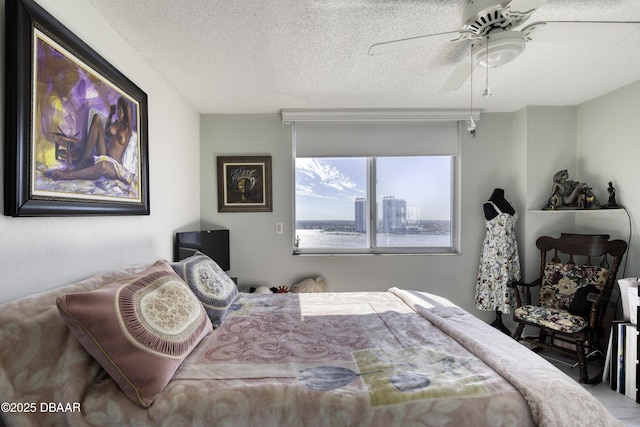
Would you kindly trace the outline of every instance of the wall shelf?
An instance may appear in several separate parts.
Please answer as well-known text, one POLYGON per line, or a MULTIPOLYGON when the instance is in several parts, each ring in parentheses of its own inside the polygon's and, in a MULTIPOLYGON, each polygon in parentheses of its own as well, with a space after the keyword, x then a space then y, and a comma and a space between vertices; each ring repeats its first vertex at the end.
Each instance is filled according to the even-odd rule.
POLYGON ((614 208, 608 209, 610 208, 596 209, 558 209, 550 210, 552 209, 547 210, 543 209, 528 209, 527 212, 532 213, 592 213, 604 213, 621 212, 625 212, 625 208, 619 207, 621 208, 614 208))

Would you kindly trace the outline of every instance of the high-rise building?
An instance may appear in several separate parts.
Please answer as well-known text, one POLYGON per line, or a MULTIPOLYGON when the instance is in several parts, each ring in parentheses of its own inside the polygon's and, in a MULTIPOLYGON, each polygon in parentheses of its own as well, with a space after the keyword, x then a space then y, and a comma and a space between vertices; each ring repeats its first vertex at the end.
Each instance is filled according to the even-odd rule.
POLYGON ((406 230, 407 223, 406 206, 406 201, 401 199, 396 199, 392 196, 385 196, 383 199, 382 232, 393 233, 402 232, 406 230))
POLYGON ((355 203, 355 232, 366 233, 367 226, 366 213, 366 198, 356 198, 355 203))

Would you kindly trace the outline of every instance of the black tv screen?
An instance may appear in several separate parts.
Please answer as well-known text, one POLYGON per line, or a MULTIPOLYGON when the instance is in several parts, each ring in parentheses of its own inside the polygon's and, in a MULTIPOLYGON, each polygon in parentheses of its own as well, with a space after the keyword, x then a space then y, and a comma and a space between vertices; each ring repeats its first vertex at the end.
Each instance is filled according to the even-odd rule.
POLYGON ((179 261, 193 255, 198 251, 208 256, 212 259, 225 271, 230 270, 229 234, 229 230, 210 230, 187 232, 180 232, 176 233, 174 250, 174 261, 179 261))

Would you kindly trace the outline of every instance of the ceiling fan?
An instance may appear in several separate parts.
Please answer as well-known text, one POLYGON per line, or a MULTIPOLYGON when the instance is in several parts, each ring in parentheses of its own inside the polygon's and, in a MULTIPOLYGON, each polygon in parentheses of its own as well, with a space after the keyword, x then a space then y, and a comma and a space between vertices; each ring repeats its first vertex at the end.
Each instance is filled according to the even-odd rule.
POLYGON ((460 30, 414 37, 379 43, 372 45, 369 50, 370 56, 396 50, 420 47, 432 44, 456 43, 468 40, 472 42, 470 57, 458 64, 441 90, 448 91, 458 89, 470 76, 472 67, 470 63, 484 67, 498 67, 514 60, 524 51, 527 42, 586 43, 612 43, 622 40, 640 28, 640 22, 584 21, 541 21, 522 26, 533 14, 537 9, 549 0, 466 0, 463 11, 463 24, 460 30))

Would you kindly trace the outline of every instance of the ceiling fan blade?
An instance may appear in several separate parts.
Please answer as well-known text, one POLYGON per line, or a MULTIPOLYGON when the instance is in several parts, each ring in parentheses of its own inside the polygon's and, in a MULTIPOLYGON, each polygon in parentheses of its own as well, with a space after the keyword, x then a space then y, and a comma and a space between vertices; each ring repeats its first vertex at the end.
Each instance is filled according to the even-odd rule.
POLYGON ((617 22, 595 21, 548 21, 544 22, 535 22, 522 29, 528 40, 536 42, 560 43, 583 44, 610 44, 622 41, 629 36, 640 29, 640 22, 617 22))
POLYGON ((440 91, 441 93, 456 90, 460 88, 469 77, 471 74, 471 67, 469 57, 458 64, 455 68, 453 72, 443 86, 440 91))
POLYGON ((509 19, 512 24, 513 28, 519 27, 527 21, 532 16, 536 9, 546 3, 549 0, 513 0, 505 5, 502 11, 502 15, 506 18, 509 19))
POLYGON ((398 50, 421 47, 432 44, 442 44, 463 39, 472 34, 471 32, 457 30, 455 31, 414 37, 379 43, 373 45, 369 48, 368 55, 375 55, 398 50))
POLYGON ((548 2, 548 0, 513 0, 504 7, 509 8, 511 12, 526 13, 532 11, 538 8, 544 4, 548 2))

